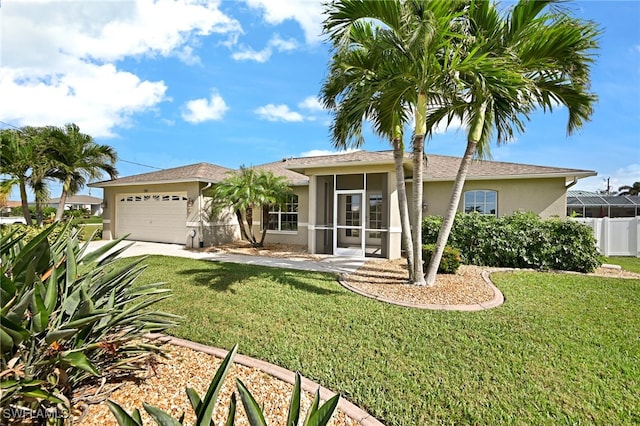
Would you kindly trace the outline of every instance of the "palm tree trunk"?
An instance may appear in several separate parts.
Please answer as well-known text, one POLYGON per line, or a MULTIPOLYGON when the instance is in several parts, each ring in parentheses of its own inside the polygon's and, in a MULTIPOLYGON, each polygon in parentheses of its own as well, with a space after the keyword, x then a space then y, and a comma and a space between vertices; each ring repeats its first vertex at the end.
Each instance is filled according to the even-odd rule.
POLYGON ((249 237, 246 231, 244 222, 241 211, 239 210, 235 210, 235 214, 240 228, 242 238, 243 238, 248 241, 250 241, 249 237))
POLYGON ((253 226, 253 209, 254 208, 250 207, 246 209, 245 214, 245 218, 247 225, 248 229, 248 233, 250 240, 250 242, 254 248, 257 244, 257 240, 254 233, 253 226))
POLYGON ((67 197, 67 192, 63 189, 62 193, 61 194, 56 213, 55 217, 55 221, 59 222, 60 221, 61 221, 63 215, 67 197))
POLYGON ((412 227, 414 266, 413 284, 418 285, 425 285, 422 254, 422 212, 423 190, 423 174, 424 164, 423 160, 424 142, 424 135, 419 135, 414 138, 413 161, 413 207, 414 219, 412 227))
POLYGON ((55 221, 57 222, 61 221, 64 211, 64 206, 65 206, 68 193, 68 189, 70 184, 70 178, 67 178, 63 183, 62 190, 55 217, 55 221))
POLYGON ((258 244, 258 247, 264 247, 264 241, 266 237, 267 232, 268 220, 269 210, 269 206, 267 205, 263 205, 261 210, 262 212, 262 217, 261 221, 262 225, 262 233, 260 241, 258 244))
POLYGON ((19 188, 20 192, 23 215, 28 226, 32 226, 33 222, 32 223, 31 215, 29 209, 25 182, 22 178, 19 183, 19 188))
POLYGON ((477 114, 470 130, 466 150, 464 155, 461 160, 454 184, 449 204, 436 242, 436 246, 429 263, 426 276, 426 284, 429 286, 435 285, 437 272, 447 242, 452 228, 466 178, 472 159, 476 151, 478 141, 480 140, 485 120, 486 104, 482 103, 477 114))
POLYGON ((409 282, 414 282, 414 256, 408 205, 406 190, 403 161, 404 157, 404 149, 400 139, 396 138, 392 141, 396 174, 396 184, 398 195, 398 200, 400 212, 400 217, 402 232, 402 243, 405 249, 407 260, 407 265, 409 273, 409 282))
POLYGON ((424 152, 424 144, 426 132, 426 119, 427 99, 426 94, 421 92, 418 96, 418 101, 416 107, 416 121, 413 142, 413 205, 414 221, 412 225, 412 229, 414 264, 413 284, 418 285, 425 285, 422 254, 422 213, 424 164, 423 160, 424 152))
POLYGON ((35 199, 36 205, 35 204, 36 212, 36 222, 38 226, 42 226, 43 222, 43 211, 42 200, 40 197, 36 196, 36 201, 35 199))

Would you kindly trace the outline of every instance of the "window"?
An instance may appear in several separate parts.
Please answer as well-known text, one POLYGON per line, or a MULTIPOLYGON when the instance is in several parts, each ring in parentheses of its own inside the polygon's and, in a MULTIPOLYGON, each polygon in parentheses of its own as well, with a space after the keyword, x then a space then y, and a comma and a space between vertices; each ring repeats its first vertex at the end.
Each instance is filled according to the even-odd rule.
MULTIPOLYGON (((382 229, 382 194, 370 194, 369 197, 369 229, 382 229)), ((370 238, 381 238, 381 232, 372 232, 369 234, 370 238)))
POLYGON ((497 215, 497 192, 490 190, 472 190, 464 193, 464 212, 466 213, 477 212, 486 215, 497 215))
MULTIPOLYGON (((347 195, 346 200, 345 225, 347 226, 356 227, 360 226, 360 195, 347 195)), ((357 229, 346 229, 345 235, 348 237, 354 237, 358 238, 360 235, 360 231, 357 229)))
POLYGON ((284 205, 280 208, 277 206, 272 206, 269 211, 268 218, 267 229, 275 231, 297 231, 298 227, 298 195, 290 195, 287 199, 284 205))

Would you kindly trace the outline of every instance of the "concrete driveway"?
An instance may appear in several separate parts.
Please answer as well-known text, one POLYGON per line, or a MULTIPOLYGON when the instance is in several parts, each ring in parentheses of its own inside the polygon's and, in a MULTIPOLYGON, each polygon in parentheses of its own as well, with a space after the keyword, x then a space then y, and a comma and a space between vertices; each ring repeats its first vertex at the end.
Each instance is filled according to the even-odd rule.
MULTIPOLYGON (((319 260, 273 258, 269 257, 259 256, 218 253, 201 252, 197 250, 186 249, 184 245, 124 240, 115 247, 119 248, 132 243, 132 245, 119 256, 124 257, 131 257, 145 255, 161 255, 182 257, 203 260, 258 265, 272 267, 342 274, 354 272, 366 261, 360 258, 332 256, 319 260)), ((89 250, 92 251, 110 242, 102 240, 89 242, 89 250)))

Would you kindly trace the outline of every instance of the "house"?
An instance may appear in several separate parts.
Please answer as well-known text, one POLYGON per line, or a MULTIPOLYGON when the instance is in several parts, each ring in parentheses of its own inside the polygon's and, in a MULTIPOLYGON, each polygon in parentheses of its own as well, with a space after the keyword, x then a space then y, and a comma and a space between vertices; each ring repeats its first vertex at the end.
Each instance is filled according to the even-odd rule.
MULTIPOLYGON (((307 245, 310 253, 395 258, 401 256, 401 230, 396 183, 396 174, 392 151, 358 151, 348 153, 314 157, 287 158, 280 161, 255 166, 287 178, 294 193, 282 209, 271 209, 267 225, 270 242, 307 245)), ((207 190, 225 177, 232 170, 206 163, 186 166, 95 183, 89 186, 104 188, 103 238, 109 239, 128 234, 133 239, 184 244, 190 247, 215 245, 240 238, 238 223, 231 212, 211 218, 207 190)), ((566 191, 581 178, 596 175, 594 171, 490 161, 474 161, 470 168, 459 210, 503 216, 518 211, 532 211, 543 217, 566 216, 566 191)), ((429 155, 425 157, 423 215, 444 215, 460 160, 456 157, 429 155)), ((407 154, 403 163, 408 193, 411 197, 412 181, 411 156, 407 154)), ((255 211, 254 226, 261 228, 260 215, 255 211)))
POLYGON ((21 201, 7 200, 5 200, 0 203, 0 215, 5 216, 11 215, 10 214, 12 209, 17 207, 21 207, 22 205, 21 201))
POLYGON ((640 216, 640 196, 630 196, 610 195, 584 191, 567 191, 567 215, 588 218, 597 218, 608 217, 612 218, 640 216))
MULTIPOLYGON (((91 216, 98 216, 102 214, 102 199, 88 195, 75 195, 71 196, 68 196, 65 201, 64 210, 79 210, 83 209, 91 212, 91 216)), ((50 207, 58 208, 60 198, 52 198, 46 203, 50 207)))
POLYGON ((224 215, 218 218, 208 218, 209 201, 202 193, 234 170, 207 163, 200 163, 191 165, 131 176, 90 184, 89 186, 103 188, 103 239, 112 239, 129 234, 131 239, 182 244, 187 244, 191 247, 210 245, 236 240, 240 238, 239 228, 232 215, 224 215), (192 239, 189 234, 196 231, 196 236, 192 239))

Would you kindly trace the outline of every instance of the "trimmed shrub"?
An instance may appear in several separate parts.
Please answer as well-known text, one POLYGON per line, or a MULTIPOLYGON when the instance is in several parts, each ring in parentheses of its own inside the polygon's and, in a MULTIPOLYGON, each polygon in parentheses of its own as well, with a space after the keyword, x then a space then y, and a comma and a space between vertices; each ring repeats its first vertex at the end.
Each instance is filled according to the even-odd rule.
MULTIPOLYGON (((525 213, 517 212, 511 215, 498 218, 493 216, 476 214, 457 214, 448 244, 460 250, 463 263, 487 266, 567 270, 582 272, 591 272, 602 263, 597 251, 595 239, 587 226, 568 219, 555 218, 544 220, 531 212, 525 213)), ((435 243, 442 221, 442 217, 429 217, 423 224, 423 244, 435 243)))
MULTIPOLYGON (((461 259, 460 251, 457 249, 447 245, 444 250, 442 258, 437 272, 444 274, 455 274, 460 265, 461 259)), ((422 246, 423 258, 424 262, 423 269, 425 272, 435 248, 435 244, 427 244, 422 246)))

